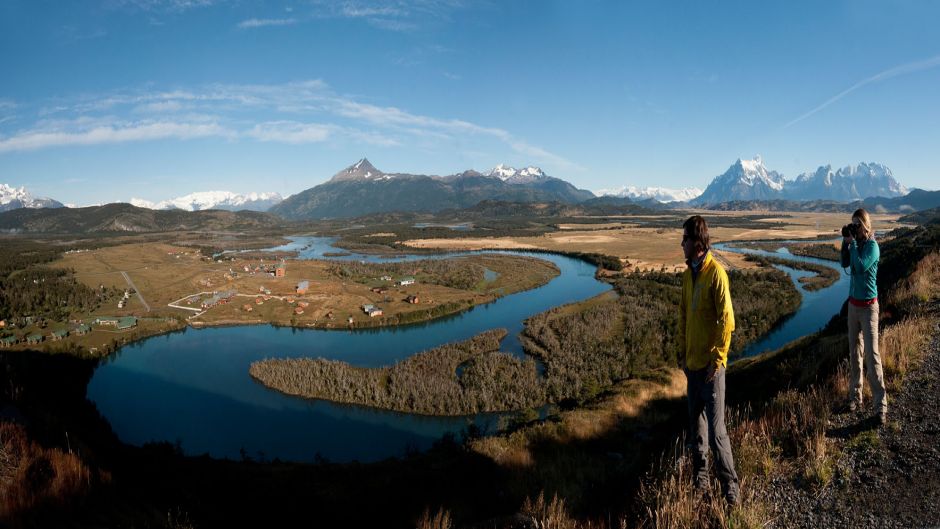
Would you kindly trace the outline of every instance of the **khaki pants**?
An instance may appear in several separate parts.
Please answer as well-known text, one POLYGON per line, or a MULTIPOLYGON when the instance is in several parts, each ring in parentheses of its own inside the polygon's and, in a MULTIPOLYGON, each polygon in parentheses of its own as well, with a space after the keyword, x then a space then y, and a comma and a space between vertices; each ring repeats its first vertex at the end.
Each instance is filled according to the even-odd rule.
POLYGON ((864 307, 857 307, 849 302, 848 309, 848 331, 850 372, 849 377, 849 398, 860 404, 862 403, 862 369, 864 364, 874 403, 874 412, 879 413, 887 413, 887 400, 880 354, 879 349, 879 306, 876 302, 871 305, 864 307))

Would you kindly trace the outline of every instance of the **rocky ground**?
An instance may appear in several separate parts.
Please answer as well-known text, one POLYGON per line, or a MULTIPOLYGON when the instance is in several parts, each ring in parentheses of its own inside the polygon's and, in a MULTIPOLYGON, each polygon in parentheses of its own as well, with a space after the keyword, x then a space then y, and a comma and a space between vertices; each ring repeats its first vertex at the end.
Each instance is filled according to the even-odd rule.
POLYGON ((843 450, 833 467, 833 478, 825 488, 814 490, 781 478, 772 484, 768 492, 772 504, 777 506, 774 527, 825 528, 940 528, 940 326, 937 326, 922 367, 908 376, 899 394, 889 396, 889 416, 887 426, 878 426, 870 409, 834 415, 827 435, 843 450))

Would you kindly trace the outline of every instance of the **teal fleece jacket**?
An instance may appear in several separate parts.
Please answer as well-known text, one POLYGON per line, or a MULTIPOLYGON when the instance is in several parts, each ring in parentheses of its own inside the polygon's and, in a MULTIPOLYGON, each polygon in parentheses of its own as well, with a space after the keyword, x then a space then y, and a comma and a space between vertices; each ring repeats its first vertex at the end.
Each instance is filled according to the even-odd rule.
POLYGON ((841 254, 841 266, 850 268, 850 288, 849 295, 854 299, 862 301, 877 298, 877 275, 880 252, 877 242, 873 239, 869 239, 860 243, 853 239, 848 245, 843 242, 841 254))

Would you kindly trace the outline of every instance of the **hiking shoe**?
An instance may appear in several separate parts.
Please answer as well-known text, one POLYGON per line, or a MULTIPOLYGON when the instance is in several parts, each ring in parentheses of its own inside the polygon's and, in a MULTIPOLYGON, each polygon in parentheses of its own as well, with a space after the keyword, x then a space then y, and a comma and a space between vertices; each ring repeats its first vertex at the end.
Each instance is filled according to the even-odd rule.
POLYGON ((839 413, 853 413, 860 409, 861 405, 859 401, 855 399, 850 399, 845 401, 839 409, 839 413))
POLYGON ((724 498, 726 502, 729 507, 733 507, 738 504, 739 500, 739 490, 737 486, 731 486, 726 490, 724 494, 724 498))

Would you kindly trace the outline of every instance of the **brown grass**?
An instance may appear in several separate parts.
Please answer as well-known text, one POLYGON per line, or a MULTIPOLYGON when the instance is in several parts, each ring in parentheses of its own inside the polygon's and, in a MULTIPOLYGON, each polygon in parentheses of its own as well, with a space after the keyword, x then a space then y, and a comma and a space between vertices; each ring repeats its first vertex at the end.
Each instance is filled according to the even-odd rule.
MULTIPOLYGON (((629 260, 633 268, 644 270, 660 270, 663 266, 668 270, 684 268, 684 260, 680 246, 681 238, 681 222, 674 228, 651 228, 625 224, 620 228, 597 230, 597 225, 585 224, 564 224, 564 230, 535 237, 435 239, 419 239, 404 241, 405 245, 422 248, 467 249, 494 248, 535 248, 557 251, 595 252, 614 256, 629 260)), ((761 221, 768 222, 768 228, 764 229, 718 227, 710 230, 713 242, 764 239, 814 238, 826 234, 837 235, 839 228, 849 220, 846 214, 836 213, 797 213, 790 217, 782 217, 783 212, 776 212, 761 221), (779 221, 787 224, 782 229, 778 227, 771 228, 770 223, 779 221)), ((876 228, 883 229, 896 224, 897 215, 875 215, 873 221, 876 228)), ((704 211, 705 218, 721 216, 739 216, 743 212, 726 212, 704 211)), ((760 212, 748 211, 743 213, 750 215, 760 212)), ((624 216, 624 221, 629 222, 631 216, 624 216)), ((614 226, 602 225, 607 229, 614 226)))
POLYGON ((433 516, 430 512, 430 509, 426 509, 418 520, 416 525, 416 529, 451 529, 453 525, 450 513, 442 507, 433 516))
POLYGON ((29 439, 23 427, 16 424, 0 422, 0 519, 9 519, 24 511, 46 505, 65 505, 81 497, 91 488, 93 481, 93 473, 76 454, 55 448, 44 448, 29 439))
POLYGON ((908 310, 926 302, 930 302, 940 298, 940 289, 938 285, 940 281, 940 252, 935 251, 925 256, 917 265, 909 277, 888 296, 888 304, 900 307, 908 310))
POLYGON ((889 392, 899 390, 907 374, 922 363, 926 352, 926 345, 932 335, 931 330, 935 324, 935 320, 926 316, 915 315, 883 330, 879 337, 879 350, 882 360, 885 382, 889 392))

